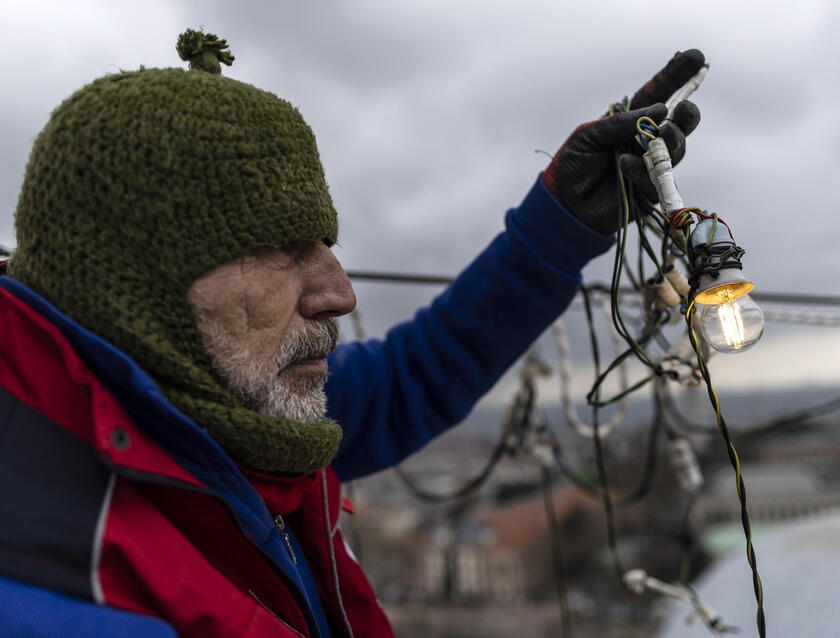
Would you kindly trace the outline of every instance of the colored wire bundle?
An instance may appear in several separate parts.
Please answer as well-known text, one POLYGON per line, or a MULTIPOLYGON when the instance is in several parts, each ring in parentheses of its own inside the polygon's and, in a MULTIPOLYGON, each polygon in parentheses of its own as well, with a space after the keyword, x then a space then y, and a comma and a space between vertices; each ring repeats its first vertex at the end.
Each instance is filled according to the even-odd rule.
MULTIPOLYGON (((634 289, 645 298, 651 298, 644 285, 665 280, 665 271, 676 259, 684 262, 693 255, 688 231, 695 217, 713 220, 713 231, 718 223, 725 223, 716 216, 695 208, 682 208, 665 215, 660 212, 659 224, 644 220, 632 186, 620 171, 616 152, 616 171, 620 196, 619 217, 620 221, 610 290, 613 324, 629 348, 601 373, 596 345, 592 345, 596 370, 596 380, 586 399, 593 409, 593 422, 596 434, 593 438, 600 492, 606 516, 608 541, 613 565, 620 580, 624 575, 623 565, 617 551, 615 520, 602 441, 597 434, 598 409, 658 378, 667 378, 668 373, 646 348, 655 342, 671 315, 654 304, 646 308, 644 324, 637 337, 629 331, 621 309, 621 280, 624 273, 630 273, 626 252, 628 229, 634 221, 639 232, 639 255, 636 276, 628 276, 634 289), (621 362, 632 354, 649 369, 650 373, 625 391, 606 401, 600 400, 600 388, 605 380, 621 362), (646 254, 656 271, 655 277, 650 283, 645 280, 643 258, 646 254), (648 229, 657 234, 662 243, 658 256, 646 236, 648 229)), ((700 343, 691 324, 698 274, 692 272, 691 289, 684 300, 685 314, 690 342, 696 356, 698 367, 714 409, 719 430, 724 439, 729 457, 736 474, 736 482, 746 543, 747 558, 752 574, 757 607, 756 621, 760 638, 766 635, 763 595, 746 504, 746 490, 740 467, 740 461, 721 412, 720 403, 713 387, 700 343)), ((648 141, 655 138, 658 131, 642 117, 637 123, 638 139, 644 148, 648 141)), ((590 335, 594 339, 588 295, 584 294, 584 305, 590 325, 590 335)), ((740 259, 741 254, 720 255, 723 264, 740 259)), ((681 571, 685 579, 688 570, 684 563, 681 571)), ((707 246, 701 246, 700 250, 714 250, 707 246)), ((688 508, 694 503, 691 495, 688 508)))

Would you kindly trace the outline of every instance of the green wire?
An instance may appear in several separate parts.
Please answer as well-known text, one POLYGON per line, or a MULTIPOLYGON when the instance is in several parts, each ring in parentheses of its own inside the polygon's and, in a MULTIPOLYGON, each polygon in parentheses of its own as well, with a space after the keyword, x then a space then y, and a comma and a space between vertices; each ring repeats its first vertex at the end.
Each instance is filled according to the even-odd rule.
POLYGON ((742 526, 745 533, 747 561, 751 569, 755 596, 757 606, 756 615, 756 623, 760 638, 766 638, 766 624, 763 603, 763 588, 757 565, 757 559, 753 545, 751 525, 747 505, 747 499, 745 482, 742 476, 740 458, 732 441, 724 418, 721 412, 721 408, 718 396, 712 384, 709 371, 695 332, 691 324, 691 320, 695 309, 693 301, 685 313, 690 341, 696 355, 699 369, 707 387, 709 398, 716 415, 717 425, 726 445, 727 453, 736 475, 736 489, 740 505, 742 526))

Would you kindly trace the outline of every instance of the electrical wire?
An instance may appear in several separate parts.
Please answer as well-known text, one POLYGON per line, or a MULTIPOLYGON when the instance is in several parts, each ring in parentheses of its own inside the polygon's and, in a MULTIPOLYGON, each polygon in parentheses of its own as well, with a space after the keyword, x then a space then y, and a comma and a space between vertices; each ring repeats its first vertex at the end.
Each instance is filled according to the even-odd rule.
MULTIPOLYGON (((626 574, 618 550, 615 508, 636 501, 648 492, 655 472, 659 438, 663 431, 673 438, 680 433, 667 422, 666 413, 677 413, 671 396, 664 392, 654 391, 655 417, 649 429, 647 456, 643 477, 637 489, 622 497, 616 497, 611 490, 603 438, 604 427, 608 432, 610 424, 600 424, 599 409, 619 401, 652 381, 658 384, 675 373, 663 368, 660 358, 648 350, 649 345, 657 344, 667 352, 671 345, 661 332, 671 315, 650 302, 649 281, 645 275, 647 261, 656 272, 653 282, 662 282, 674 261, 694 265, 688 231, 695 218, 712 220, 710 238, 719 224, 727 225, 717 215, 697 208, 681 208, 666 215, 658 210, 658 216, 646 217, 642 213, 656 208, 641 199, 620 172, 616 153, 615 164, 619 190, 619 223, 612 275, 609 286, 590 285, 581 289, 595 370, 595 381, 586 398, 592 409, 592 426, 585 426, 574 411, 574 417, 566 410, 567 420, 577 432, 592 438, 598 485, 592 485, 568 466, 555 439, 554 454, 557 467, 569 480, 590 495, 600 499, 605 513, 608 546, 614 570, 625 585, 626 574), (611 322, 615 332, 627 345, 602 371, 590 293, 600 289, 609 294, 611 322), (602 385, 617 369, 623 374, 625 361, 632 356, 651 371, 631 385, 624 381, 619 393, 607 399, 602 398, 602 385), (630 319, 624 315, 624 293, 632 293, 641 300, 642 317, 630 319), (638 242, 635 273, 630 264, 627 246, 631 223, 638 229, 638 242), (656 236, 660 244, 655 250, 648 233, 656 236), (623 276, 631 283, 630 288, 622 285, 623 276)), ((464 498, 484 484, 501 458, 522 448, 526 433, 534 426, 535 396, 533 378, 523 374, 522 382, 503 426, 501 437, 484 467, 476 476, 448 494, 435 494, 421 489, 412 478, 398 469, 402 479, 417 496, 433 502, 464 498)), ((739 458, 720 408, 720 402, 713 386, 703 352, 691 323, 694 306, 690 292, 684 299, 684 313, 689 341, 697 359, 700 376, 706 385, 717 425, 735 473, 737 490, 757 606, 756 622, 761 638, 766 634, 762 589, 746 502, 746 489, 739 458)), ((680 597, 690 602, 712 630, 720 631, 723 626, 719 618, 712 616, 686 583, 691 571, 690 519, 697 492, 689 492, 682 520, 681 586, 670 586, 650 578, 647 586, 655 590, 680 597)), ((352 273, 353 278, 431 284, 449 283, 450 278, 412 275, 352 273)), ((754 298, 786 303, 820 303, 840 305, 840 297, 759 293, 754 298)), ((550 505, 551 468, 543 466, 542 484, 547 516, 553 543, 558 542, 556 513, 550 505)), ((644 147, 659 133, 655 123, 640 120, 637 124, 638 142, 644 147)), ((557 572, 559 554, 555 552, 553 558, 559 603, 565 604, 565 583, 557 572)), ((569 372, 561 368, 569 359, 558 345, 561 383, 568 387, 569 372)), ((725 254, 715 255, 726 263, 739 261, 741 254, 732 244, 725 254)), ((809 409, 810 415, 820 408, 830 411, 840 406, 839 401, 809 409)), ((611 105, 610 111, 626 109, 625 103, 611 105)), ((696 291, 697 269, 692 267, 692 282, 696 291)), ((713 252, 718 249, 708 244, 696 248, 713 252)), ((564 409, 572 402, 564 397, 564 409)), ((682 426, 691 425, 683 419, 682 426)))
MULTIPOLYGON (((840 410, 840 395, 831 399, 818 404, 789 412, 770 418, 734 425, 731 429, 731 436, 740 439, 764 434, 773 430, 793 425, 805 425, 814 420, 840 410)), ((682 431, 702 435, 713 435, 718 432, 708 424, 704 425, 690 420, 679 410, 672 395, 667 389, 663 388, 662 398, 665 409, 668 415, 677 422, 676 426, 682 431)))
POLYGON ((422 487, 419 482, 399 466, 394 468, 397 475, 413 495, 420 500, 430 503, 442 503, 462 500, 472 495, 485 485, 501 459, 507 455, 515 455, 522 449, 526 435, 533 425, 533 416, 535 407, 536 395, 534 376, 541 363, 531 354, 526 357, 520 377, 520 386, 514 397, 500 431, 500 435, 491 454, 479 472, 456 488, 447 492, 433 492, 422 487))
POLYGON ((572 630, 571 615, 568 600, 568 591, 566 571, 562 548, 561 530, 557 515, 551 490, 553 482, 550 467, 542 466, 541 471, 541 487, 547 524, 549 532, 549 542, 552 559, 552 572, 555 585, 555 589, 561 614, 561 638, 572 638, 572 630))
MULTIPOLYGON (((593 435, 592 440, 594 448, 598 478, 607 527, 607 539, 611 560, 619 580, 622 584, 625 571, 617 548, 617 528, 604 455, 602 439, 599 430, 599 423, 598 388, 594 388, 594 395, 595 402, 592 407, 592 421, 593 435)), ((596 332, 595 333, 589 294, 584 290, 582 294, 587 320, 591 328, 589 333, 596 378, 599 374, 600 368, 600 356, 596 332)))
MULTIPOLYGON (((505 453, 507 439, 513 427, 512 420, 520 416, 519 403, 515 400, 514 405, 510 409, 506 423, 502 428, 500 437, 490 457, 480 472, 474 477, 458 488, 449 493, 437 493, 431 492, 421 487, 419 483, 399 466, 393 469, 414 496, 419 499, 427 502, 438 503, 461 500, 479 489, 491 475, 496 465, 505 453)), ((356 340, 361 342, 366 336, 361 316, 357 308, 350 314, 356 340)), ((356 526, 351 524, 351 528, 354 539, 358 534, 356 526)), ((533 388, 531 387, 531 394, 526 396, 524 401, 533 400, 533 388)), ((354 546, 361 547, 361 543, 357 541, 354 546)), ((352 482, 347 488, 353 490, 352 482)))
POLYGON ((752 532, 747 503, 746 486, 741 471, 740 459, 730 436, 726 422, 722 414, 719 400, 716 392, 712 384, 710 374, 697 337, 692 324, 692 320, 695 304, 691 300, 685 312, 685 316, 689 337, 696 355, 701 374, 706 384, 710 401, 715 412, 716 421, 721 435, 725 443, 728 456, 736 475, 736 488, 741 510, 741 519, 746 541, 746 549, 747 561, 751 570, 754 590, 757 607, 756 616, 756 622, 760 638, 766 638, 766 623, 763 605, 763 589, 761 580, 758 570, 757 559, 752 541, 752 532))
MULTIPOLYGON (((571 388, 570 343, 563 319, 556 320, 552 327, 558 361, 558 377, 562 408, 568 425, 580 435, 588 438, 594 435, 593 427, 585 423, 580 419, 571 397, 571 388)), ((620 399, 617 409, 608 422, 600 426, 601 436, 607 436, 612 430, 623 422, 626 416, 627 406, 626 400, 620 399)), ((628 391, 628 379, 625 365, 620 365, 618 370, 619 382, 622 391, 628 391)), ((610 333, 614 352, 618 352, 620 348, 620 338, 613 328, 610 333)), ((606 312, 603 301, 603 297, 598 296, 599 307, 606 312)))

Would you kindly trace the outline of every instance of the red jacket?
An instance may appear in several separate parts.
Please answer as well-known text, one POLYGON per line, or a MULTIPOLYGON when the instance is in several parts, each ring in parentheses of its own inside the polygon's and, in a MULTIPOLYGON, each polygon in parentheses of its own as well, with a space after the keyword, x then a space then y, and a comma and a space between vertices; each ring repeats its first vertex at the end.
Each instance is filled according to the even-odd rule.
POLYGON ((15 447, 18 461, 3 463, 3 472, 14 472, 18 495, 3 499, 0 562, 0 575, 92 602, 163 619, 182 637, 281 637, 317 636, 314 606, 306 601, 306 590, 286 572, 293 551, 305 554, 332 636, 392 636, 392 630, 360 568, 347 549, 337 525, 341 502, 339 481, 331 469, 294 479, 281 479, 249 473, 249 481, 263 499, 261 526, 249 519, 254 513, 223 497, 150 438, 81 359, 59 329, 5 289, 0 290, 0 385, 4 389, 1 424, 7 458, 10 441, 24 440, 15 447))

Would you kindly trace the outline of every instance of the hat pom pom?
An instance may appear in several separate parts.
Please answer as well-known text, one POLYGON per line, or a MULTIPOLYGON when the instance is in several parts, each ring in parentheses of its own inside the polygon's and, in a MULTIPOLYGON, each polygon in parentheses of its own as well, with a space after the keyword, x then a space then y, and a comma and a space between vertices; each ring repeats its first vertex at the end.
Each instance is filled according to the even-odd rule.
POLYGON ((200 70, 215 74, 221 74, 221 68, 220 63, 230 66, 235 59, 229 49, 225 39, 221 39, 213 34, 188 29, 178 37, 176 49, 181 59, 188 62, 190 70, 200 70))

